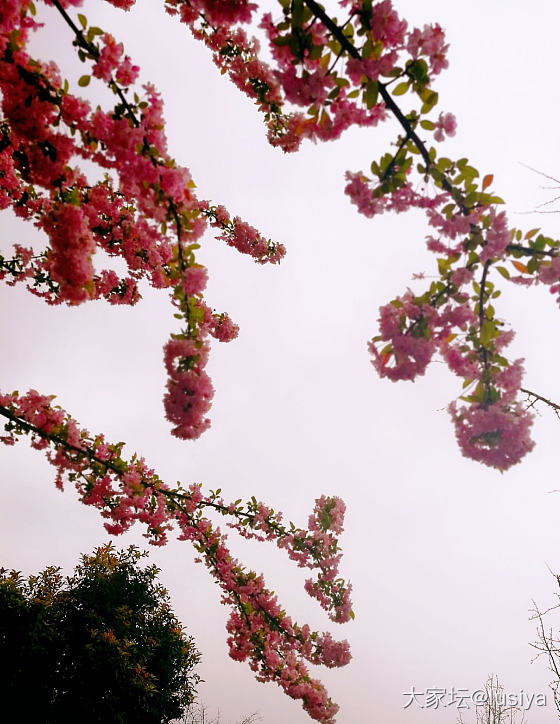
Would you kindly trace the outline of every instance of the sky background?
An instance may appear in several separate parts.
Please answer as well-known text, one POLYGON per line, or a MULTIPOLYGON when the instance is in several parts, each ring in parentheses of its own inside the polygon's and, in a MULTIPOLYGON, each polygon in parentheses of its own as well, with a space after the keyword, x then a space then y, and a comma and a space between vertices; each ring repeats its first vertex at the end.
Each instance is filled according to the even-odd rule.
MULTIPOLYGON (((143 287, 144 300, 132 309, 96 302, 73 308, 51 308, 19 288, 0 287, 3 391, 35 389, 50 395, 92 432, 103 431, 110 441, 126 440, 126 454, 139 451, 165 481, 201 482, 206 490, 221 487, 226 500, 255 496, 302 527, 320 494, 339 495, 348 504, 341 573, 353 582, 356 622, 336 627, 303 592, 305 575, 272 546, 229 538, 234 554, 265 577, 293 619, 350 641, 354 658, 345 669, 315 672, 339 706, 341 724, 433 724, 456 722, 456 708, 404 708, 410 688, 479 689, 493 671, 509 692, 547 692, 549 677, 544 659, 532 663, 536 626, 529 618, 534 598, 543 609, 554 603, 556 584, 548 569, 560 571, 558 479, 559 422, 547 408, 534 422, 535 451, 504 475, 461 457, 445 407, 460 394, 460 381, 438 360, 414 383, 378 380, 365 346, 377 330, 378 307, 410 287, 419 293, 428 282, 411 281, 414 273, 432 274, 436 263, 423 242, 428 229, 422 213, 392 214, 369 220, 359 216, 343 193, 345 170, 367 170, 398 133, 395 124, 348 132, 336 143, 308 145, 289 157, 267 145, 262 119, 249 100, 216 70, 206 49, 154 2, 141 0, 128 16, 100 2, 87 2, 84 11, 91 23, 113 33, 164 96, 170 154, 190 169, 201 197, 223 205, 287 247, 287 256, 279 267, 261 267, 207 234, 198 258, 209 267, 208 304, 229 314, 241 327, 239 338, 226 346, 214 343, 209 366, 215 389, 211 430, 195 443, 171 438, 163 412, 163 344, 177 328, 166 293, 143 287)), ((394 5, 412 25, 439 22, 448 36, 450 67, 436 81, 441 110, 457 114, 458 134, 440 147, 440 153, 455 159, 466 155, 481 174, 494 173, 494 190, 506 200, 510 224, 528 229, 541 225, 548 236, 560 236, 558 215, 523 215, 560 192, 539 188, 549 182, 521 166, 521 162, 560 178, 558 147, 557 33, 560 6, 546 0, 458 4, 437 0, 401 0, 394 5)), ((0 564, 30 574, 55 563, 70 572, 81 554, 108 540, 98 513, 80 504, 70 485, 62 495, 53 485, 54 469, 23 440, 17 447, 0 449, 0 564)), ((219 602, 218 590, 188 544, 173 540, 163 549, 150 549, 177 614, 202 651, 200 698, 227 722, 257 710, 266 724, 303 723, 310 720, 277 686, 257 684, 248 666, 228 659, 225 626, 228 612, 219 602)), ((560 401, 558 309, 548 290, 511 288, 498 276, 503 293, 494 307, 518 331, 508 357, 525 357, 527 387, 560 401)), ((87 71, 73 60, 70 33, 55 13, 46 13, 47 27, 34 46, 42 59, 55 58, 71 80, 87 71)), ((42 245, 37 230, 4 212, 0 245, 2 254, 15 242, 42 245)), ((551 722, 555 717, 550 694, 549 706, 530 709, 528 724, 551 722)), ((143 542, 140 528, 116 539, 117 546, 143 542)), ((99 84, 91 83, 88 96, 107 101, 99 84)), ((552 614, 548 623, 560 629, 560 617, 552 614)))

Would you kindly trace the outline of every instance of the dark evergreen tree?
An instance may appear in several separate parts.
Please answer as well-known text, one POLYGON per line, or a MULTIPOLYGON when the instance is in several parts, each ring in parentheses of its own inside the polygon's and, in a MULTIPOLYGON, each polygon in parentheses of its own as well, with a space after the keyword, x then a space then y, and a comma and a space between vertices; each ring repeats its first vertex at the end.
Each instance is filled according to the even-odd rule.
POLYGON ((167 722, 178 717, 193 700, 198 677, 192 670, 200 658, 191 638, 185 635, 170 607, 167 592, 157 581, 159 570, 154 564, 142 569, 138 562, 146 555, 134 547, 118 552, 109 544, 82 558, 71 577, 64 578, 55 566, 25 580, 19 573, 0 570, 0 688, 5 712, 12 712, 8 721, 60 724, 68 722, 115 724, 119 723, 152 724, 167 722))

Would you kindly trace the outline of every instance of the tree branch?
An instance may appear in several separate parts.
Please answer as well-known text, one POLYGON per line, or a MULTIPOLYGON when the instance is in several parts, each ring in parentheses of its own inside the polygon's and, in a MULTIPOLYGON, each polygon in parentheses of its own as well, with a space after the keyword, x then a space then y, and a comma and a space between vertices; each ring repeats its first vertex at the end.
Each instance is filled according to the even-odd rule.
MULTIPOLYGON (((79 29, 58 0, 50 0, 57 9, 76 36, 77 42, 79 46, 95 58, 99 58, 99 52, 96 46, 88 42, 80 29, 79 29)), ((119 97, 122 103, 125 108, 130 119, 138 129, 140 123, 125 96, 123 90, 112 78, 109 83, 110 87, 119 97)))
MULTIPOLYGON (((428 150, 415 131, 413 126, 393 99, 384 83, 377 81, 380 94, 386 106, 393 114, 404 130, 406 135, 414 144, 420 153, 426 165, 426 173, 430 173, 430 169, 432 164, 428 150)), ((330 18, 322 7, 314 0, 303 0, 312 13, 319 18, 349 55, 356 60, 361 60, 362 56, 356 47, 350 41, 341 28, 330 18)), ((443 189, 449 193, 459 206, 463 214, 467 215, 470 211, 461 198, 460 190, 453 186, 445 174, 441 173, 440 180, 443 189)))
POLYGON ((560 405, 532 391, 522 387, 520 391, 527 395, 530 398, 534 398, 533 401, 529 400, 530 404, 529 403, 528 408, 533 407, 537 401, 543 402, 544 403, 553 409, 556 415, 560 420, 560 405))

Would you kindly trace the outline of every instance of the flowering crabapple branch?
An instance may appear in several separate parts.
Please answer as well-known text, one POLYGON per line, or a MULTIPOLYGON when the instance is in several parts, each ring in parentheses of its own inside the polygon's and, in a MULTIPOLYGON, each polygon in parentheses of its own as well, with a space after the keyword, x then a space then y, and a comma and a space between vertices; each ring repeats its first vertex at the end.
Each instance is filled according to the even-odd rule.
MULTIPOLYGON (((197 510, 211 508, 226 516, 235 518, 237 522, 228 522, 228 526, 237 530, 245 538, 256 538, 263 541, 277 539, 279 547, 287 548, 289 556, 303 565, 320 569, 322 577, 318 584, 306 583, 311 595, 321 599, 322 605, 330 612, 334 611, 331 617, 335 621, 342 621, 354 616, 348 608, 350 586, 346 587, 332 586, 340 555, 336 555, 339 549, 336 539, 327 537, 308 536, 291 523, 289 529, 281 524, 282 513, 276 514, 253 497, 246 507, 240 505, 240 500, 226 506, 217 490, 205 499, 197 495, 197 510), (344 601, 344 611, 331 602, 338 600, 344 601), (316 594, 320 587, 322 593, 316 594)), ((45 426, 39 427, 16 415, 11 408, 0 406, 0 414, 8 419, 15 427, 8 425, 7 432, 18 429, 61 447, 65 452, 85 458, 91 463, 111 471, 121 478, 127 466, 122 459, 96 456, 95 448, 79 446, 68 441, 68 429, 65 437, 45 426)), ((324 532, 331 529, 338 533, 342 532, 344 505, 339 498, 322 498, 317 511, 320 515, 319 527, 324 532)), ((196 491, 184 492, 181 488, 170 490, 160 485, 162 495, 180 505, 191 502, 196 491)), ((160 545, 166 542, 165 528, 159 531, 151 530, 153 541, 160 545)), ((26 400, 45 406, 49 398, 40 397, 33 391, 27 395, 26 400)), ((144 487, 162 482, 153 474, 150 479, 144 479, 140 482, 144 487)), ((310 517, 310 530, 318 530, 317 526, 310 517)), ((3 438, 3 443, 10 444, 14 441, 11 437, 3 438)), ((124 532, 113 527, 109 532, 116 533, 124 532)), ((83 431, 82 441, 87 439, 87 431, 83 431)), ((61 478, 56 480, 59 486, 63 483, 61 478)), ((91 487, 91 479, 86 479, 87 484, 91 487)), ((113 447, 120 452, 121 445, 113 447)), ((59 474, 64 472, 60 467, 59 474)), ((76 425, 71 421, 72 428, 76 425)))
MULTIPOLYGON (((219 221, 209 210, 209 203, 196 200, 191 175, 167 154, 161 101, 153 86, 144 85, 145 98, 130 93, 139 70, 124 53, 123 46, 79 14, 80 29, 67 12, 67 3, 56 0, 52 3, 73 32, 80 61, 93 63, 92 75, 106 83, 119 98, 111 113, 91 109, 88 102, 72 95, 53 63, 46 65, 28 56, 25 50, 29 34, 40 26, 34 19, 35 7, 29 0, 19 0, 0 10, 0 88, 2 95, 0 150, 0 208, 11 206, 19 217, 31 220, 48 235, 50 247, 42 254, 17 245, 12 259, 1 258, 0 277, 11 283, 26 281, 30 290, 52 304, 63 303, 76 304, 103 296, 113 304, 134 304, 141 298, 137 281, 146 276, 155 288, 170 288, 177 318, 183 321, 183 329, 169 340, 164 353, 169 377, 164 401, 168 417, 174 425, 173 434, 185 438, 197 438, 209 425, 208 413, 214 390, 205 369, 209 351, 209 335, 225 343, 236 337, 239 329, 225 313, 217 314, 206 305, 203 296, 208 271, 194 259, 198 240, 206 226, 206 217, 221 231, 220 238, 261 263, 281 261, 285 247, 263 239, 258 232, 236 216, 231 222, 227 211, 220 206, 219 221), (122 279, 111 269, 96 273, 91 259, 98 246, 111 255, 124 257, 130 274, 122 279), (100 170, 114 170, 119 180, 117 189, 109 174, 92 186, 78 168, 69 166, 72 156, 93 161, 100 170), (166 235, 168 223, 175 228, 175 240, 166 235)), ((91 75, 81 76, 79 83, 83 88, 90 83, 91 75)))
MULTIPOLYGON (((17 0, 0 6, 0 208, 9 208, 47 234, 48 246, 42 253, 15 244, 13 258, 0 257, 0 278, 11 284, 25 281, 31 291, 51 304, 77 304, 102 297, 114 304, 134 304, 141 298, 137 282, 146 277, 155 288, 169 289, 183 329, 171 337, 163 351, 168 380, 164 402, 175 436, 194 439, 209 426, 208 411, 214 390, 205 369, 209 351, 208 336, 229 342, 239 330, 226 313, 216 314, 203 301, 208 271, 195 260, 198 242, 207 224, 217 229, 222 240, 261 263, 279 263, 285 247, 265 239, 254 228, 219 205, 196 199, 191 174, 168 155, 161 99, 152 85, 144 85, 142 96, 132 90, 139 71, 114 38, 78 15, 79 28, 67 11, 69 5, 80 5, 80 0, 49 0, 72 31, 79 59, 91 64, 91 74, 81 76, 78 85, 86 88, 92 76, 107 84, 118 98, 115 106, 107 112, 72 94, 56 66, 30 57, 26 51, 30 34, 40 27, 31 0, 17 0), (127 262, 128 276, 121 278, 111 269, 95 271, 92 259, 98 248, 127 262), (93 163, 104 176, 92 184, 73 161, 80 158, 93 163)), ((175 527, 181 539, 190 541, 222 590, 222 601, 232 609, 228 624, 230 655, 237 660, 247 660, 260 681, 276 681, 288 695, 299 700, 312 718, 329 724, 338 710, 321 683, 308 676, 307 663, 341 666, 350 660, 348 643, 297 624, 283 611, 260 575, 246 569, 228 552, 225 535, 205 515, 208 511, 223 516, 227 525, 245 537, 276 542, 296 564, 313 572, 304 587, 336 623, 351 619, 350 587, 337 575, 341 554, 337 538, 342 531, 345 504, 337 497, 319 497, 306 530, 282 523, 282 516, 253 498, 244 506, 240 500, 227 504, 216 490, 205 496, 199 485, 169 487, 135 454, 129 462, 121 456, 123 443, 108 444, 101 435, 92 436, 48 398, 31 391, 26 395, 0 395, 0 414, 7 420, 2 443, 12 444, 23 435, 30 436, 32 446, 45 452, 57 471, 56 484, 74 483, 83 503, 99 508, 108 532, 120 534, 137 521, 146 525, 149 541, 160 546, 175 527)), ((127 9, 129 0, 114 0, 113 4, 127 9)))
POLYGON ((452 113, 440 113, 438 118, 429 117, 439 100, 432 81, 448 64, 444 32, 437 23, 414 29, 394 10, 391 0, 341 0, 340 6, 351 15, 342 25, 315 0, 280 0, 281 16, 277 21, 267 12, 259 23, 267 36, 273 64, 258 59, 259 45, 235 24, 249 24, 258 5, 244 1, 216 3, 211 0, 166 0, 166 9, 188 25, 194 35, 213 50, 215 63, 248 95, 255 99, 266 120, 269 142, 289 153, 298 149, 303 139, 334 140, 351 125, 372 126, 392 115, 403 130, 394 143, 396 150, 371 163, 372 177, 348 171, 346 192, 359 212, 370 218, 386 211, 402 212, 414 207, 423 209, 434 232, 426 238, 428 249, 437 255, 438 278, 422 293, 406 292, 380 308, 379 332, 368 344, 378 375, 391 380, 413 380, 424 372, 436 352, 463 381, 463 394, 448 406, 462 454, 503 471, 518 462, 535 446, 529 434, 533 418, 529 408, 519 400, 524 360, 509 361, 503 354, 513 335, 494 310, 494 301, 501 294, 494 281, 495 271, 507 280, 522 285, 547 284, 560 303, 560 243, 533 229, 525 233, 508 225, 501 198, 488 191, 493 181, 492 173, 483 176, 463 158, 455 161, 442 156, 421 136, 431 132, 436 143, 456 134, 456 121, 452 113), (420 104, 407 111, 395 99, 411 92, 420 104), (200 20, 201 12, 211 17, 212 27, 200 20), (260 95, 254 91, 259 78, 260 95))
MULTIPOLYGON (((82 61, 89 56, 99 63, 101 54, 98 48, 90 41, 86 40, 82 32, 75 23, 58 0, 50 0, 50 2, 58 11, 75 34, 77 45, 88 54, 79 56, 82 61)), ((128 117, 137 128, 140 124, 121 87, 112 77, 107 78, 104 74, 110 88, 119 97, 128 117)), ((122 78, 125 69, 122 66, 119 71, 122 78)), ((133 72, 127 62, 127 68, 129 72, 133 72)), ((84 77, 82 84, 87 84, 84 77)), ((148 144, 145 138, 144 143, 148 144)), ((96 34, 102 33, 94 33, 92 37, 96 34)))
POLYGON ((306 530, 281 524, 282 516, 253 498, 244 507, 239 500, 226 505, 218 490, 204 496, 200 485, 170 489, 136 454, 128 461, 122 457, 123 443, 108 444, 102 435, 92 436, 61 409, 52 405, 52 399, 32 390, 25 394, 0 395, 0 415, 6 417, 4 443, 13 444, 23 435, 30 435, 32 447, 45 451, 49 462, 57 469, 56 484, 61 490, 66 481, 74 484, 83 503, 97 507, 106 521, 105 526, 110 534, 121 534, 137 521, 147 526, 146 537, 155 545, 164 545, 170 530, 177 527, 180 540, 190 541, 220 587, 223 602, 232 608, 228 624, 230 655, 237 660, 247 660, 260 681, 276 681, 288 695, 301 700, 304 708, 312 718, 322 722, 331 722, 338 708, 329 698, 323 686, 309 676, 305 661, 330 667, 345 665, 350 659, 348 643, 335 641, 329 633, 318 633, 296 623, 281 609, 273 592, 266 588, 262 576, 247 570, 230 554, 225 542, 227 537, 204 516, 205 509, 211 509, 228 519, 228 525, 245 537, 272 541, 300 566, 317 572, 317 580, 307 579, 305 590, 317 600, 334 622, 344 622, 353 616, 350 600, 351 587, 338 577, 338 565, 341 557, 337 536, 343 531, 344 505, 340 498, 324 496, 317 500, 306 530))

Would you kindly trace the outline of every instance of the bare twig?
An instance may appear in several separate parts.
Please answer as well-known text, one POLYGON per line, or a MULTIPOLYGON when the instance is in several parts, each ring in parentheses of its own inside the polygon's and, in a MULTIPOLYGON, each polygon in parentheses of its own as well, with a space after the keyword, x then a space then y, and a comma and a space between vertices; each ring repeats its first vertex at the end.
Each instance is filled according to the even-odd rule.
POLYGON ((560 404, 554 402, 532 391, 522 387, 519 390, 528 396, 527 403, 527 409, 534 407, 537 402, 541 402, 547 405, 553 409, 556 415, 560 420, 560 404))

